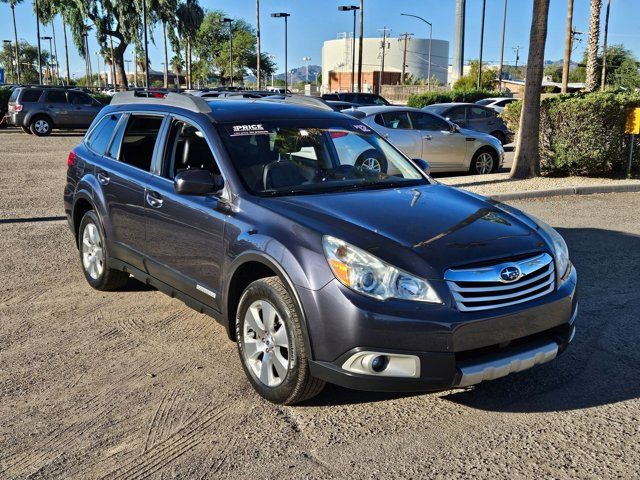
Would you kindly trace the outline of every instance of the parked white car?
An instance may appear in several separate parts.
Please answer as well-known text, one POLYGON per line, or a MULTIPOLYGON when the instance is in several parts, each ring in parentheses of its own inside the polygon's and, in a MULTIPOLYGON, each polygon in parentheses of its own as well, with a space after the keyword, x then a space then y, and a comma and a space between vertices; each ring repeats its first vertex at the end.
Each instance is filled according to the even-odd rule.
MULTIPOLYGON (((502 164, 504 159, 504 150, 499 140, 487 134, 461 128, 436 114, 409 107, 387 106, 369 106, 346 110, 342 112, 359 119, 392 143, 408 157, 414 159, 423 159, 429 162, 432 172, 460 172, 467 171, 478 174, 494 173, 502 164)), ((355 163, 366 167, 384 171, 386 166, 383 159, 368 154, 364 149, 360 154, 350 156, 357 159, 355 163)))
POLYGON ((508 104, 518 101, 519 100, 514 98, 508 97, 495 97, 493 98, 487 98, 474 102, 478 105, 481 105, 492 109, 499 113, 501 113, 508 104))

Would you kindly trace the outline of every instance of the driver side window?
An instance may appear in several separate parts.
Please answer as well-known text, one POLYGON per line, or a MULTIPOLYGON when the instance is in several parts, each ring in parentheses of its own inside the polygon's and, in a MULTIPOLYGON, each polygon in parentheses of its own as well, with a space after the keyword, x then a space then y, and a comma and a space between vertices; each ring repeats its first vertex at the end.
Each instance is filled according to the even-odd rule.
POLYGON ((162 175, 166 178, 173 179, 177 173, 183 170, 198 169, 208 170, 213 173, 219 175, 220 171, 210 148, 203 133, 196 127, 184 121, 174 119, 171 125, 165 150, 162 175))

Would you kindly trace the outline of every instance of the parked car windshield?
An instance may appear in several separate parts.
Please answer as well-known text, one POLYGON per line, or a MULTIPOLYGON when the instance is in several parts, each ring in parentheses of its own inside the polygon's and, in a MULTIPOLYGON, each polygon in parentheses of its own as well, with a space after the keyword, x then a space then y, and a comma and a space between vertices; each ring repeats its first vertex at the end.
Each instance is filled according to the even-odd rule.
POLYGON ((248 190, 260 196, 294 195, 366 189, 401 187, 428 183, 420 171, 392 146, 364 124, 354 122, 337 126, 326 122, 311 122, 301 126, 299 122, 282 121, 270 123, 250 124, 227 124, 217 127, 233 164, 248 190))

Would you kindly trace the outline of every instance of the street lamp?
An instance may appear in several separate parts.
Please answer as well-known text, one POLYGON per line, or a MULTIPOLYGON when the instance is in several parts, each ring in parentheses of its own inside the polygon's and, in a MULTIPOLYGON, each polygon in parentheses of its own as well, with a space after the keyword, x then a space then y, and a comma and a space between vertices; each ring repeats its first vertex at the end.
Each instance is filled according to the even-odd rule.
POLYGON ((229 72, 230 79, 230 83, 232 87, 234 86, 233 65, 233 19, 231 18, 225 17, 220 19, 220 23, 228 23, 229 25, 230 52, 230 74, 229 72))
POLYGON ((429 27, 429 40, 428 61, 428 90, 431 90, 431 77, 432 43, 432 23, 421 17, 416 15, 401 13, 401 16, 406 16, 416 18, 426 23, 429 27))
POLYGON ((356 26, 356 14, 359 9, 361 9, 357 6, 352 5, 348 6, 339 6, 338 9, 340 11, 353 11, 353 28, 352 51, 352 61, 351 84, 351 92, 353 93, 355 90, 355 48, 356 26))
POLYGON ((42 85, 43 83, 42 73, 41 54, 40 30, 40 18, 39 13, 38 0, 35 0, 34 8, 36 16, 37 32, 36 30, 37 42, 37 47, 38 59, 37 59, 39 78, 39 84, 42 85))
POLYGON ((272 13, 270 17, 277 18, 284 18, 285 26, 285 85, 285 94, 287 93, 288 83, 288 64, 287 60, 288 50, 288 18, 290 15, 289 13, 282 12, 278 13, 272 13))

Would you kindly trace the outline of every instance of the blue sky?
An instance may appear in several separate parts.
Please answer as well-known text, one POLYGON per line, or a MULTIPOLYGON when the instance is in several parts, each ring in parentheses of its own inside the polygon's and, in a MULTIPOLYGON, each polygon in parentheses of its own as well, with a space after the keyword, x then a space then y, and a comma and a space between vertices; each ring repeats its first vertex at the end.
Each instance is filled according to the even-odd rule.
MULTIPOLYGON (((283 19, 270 18, 270 13, 281 11, 289 12, 289 68, 303 65, 302 57, 310 55, 312 64, 321 64, 322 41, 336 38, 338 32, 350 31, 352 27, 351 13, 337 11, 338 5, 359 2, 352 0, 261 0, 262 49, 276 56, 281 69, 284 63, 283 19)), ((434 38, 448 40, 452 55, 455 0, 365 0, 365 36, 378 36, 377 30, 385 26, 391 28, 393 37, 405 31, 427 37, 426 26, 417 20, 400 16, 401 12, 422 16, 434 24, 434 38)), ((622 43, 640 58, 640 0, 612 0, 609 34, 609 43, 622 43)), ((516 60, 512 48, 521 45, 520 63, 526 61, 528 40, 533 0, 508 0, 508 16, 505 61, 512 64, 516 60)), ((560 60, 563 55, 567 0, 551 0, 549 27, 546 54, 548 60, 560 60)), ((484 60, 497 62, 500 55, 501 31, 503 0, 487 0, 487 15, 484 46, 484 60)), ((478 57, 480 28, 481 0, 467 0, 466 60, 478 57)), ((200 0, 204 9, 222 9, 233 17, 245 19, 253 24, 255 20, 255 0, 200 0)), ((36 39, 32 2, 28 1, 16 6, 16 12, 19 37, 33 43, 36 39)), ((589 0, 575 0, 574 23, 578 30, 586 32, 588 28, 589 0)), ((0 36, 4 39, 14 39, 9 5, 2 3, 0 7, 0 36)), ((157 46, 150 45, 151 68, 161 70, 161 38, 158 31, 156 35, 157 46)), ((78 75, 83 75, 84 64, 73 47, 70 52, 71 70, 78 75)), ((62 24, 59 18, 56 22, 59 55, 63 63, 62 24)), ((580 58, 586 44, 586 35, 575 51, 574 59, 580 58)), ((50 35, 50 26, 41 28, 42 35, 50 35)), ((92 51, 96 52, 95 40, 92 40, 92 51)), ((92 57, 95 66, 95 52, 92 57)))

